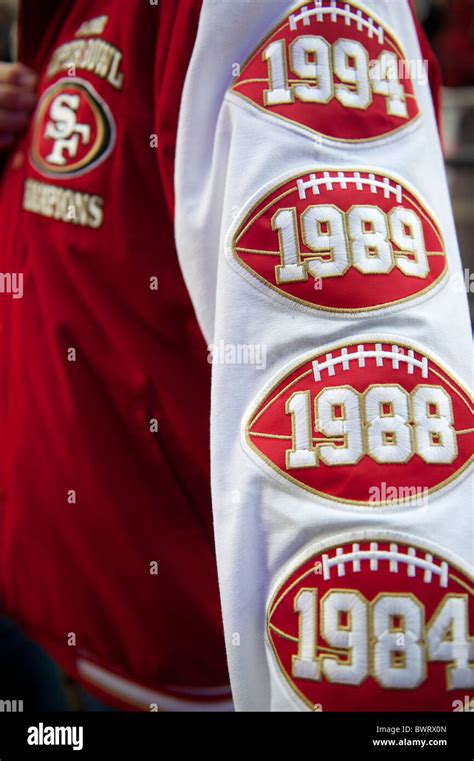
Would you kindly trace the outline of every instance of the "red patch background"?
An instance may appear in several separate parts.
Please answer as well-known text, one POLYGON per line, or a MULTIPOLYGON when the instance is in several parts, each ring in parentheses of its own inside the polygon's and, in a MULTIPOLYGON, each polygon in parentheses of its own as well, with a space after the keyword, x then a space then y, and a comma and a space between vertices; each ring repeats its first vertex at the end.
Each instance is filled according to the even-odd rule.
MULTIPOLYGON (((281 263, 278 242, 278 233, 271 228, 271 218, 281 208, 295 207, 297 211, 300 250, 311 256, 311 251, 303 244, 299 222, 301 213, 312 205, 335 205, 345 213, 354 205, 375 205, 386 213, 399 205, 415 211, 422 222, 426 251, 444 252, 444 243, 436 222, 423 205, 421 206, 409 190, 402 186, 402 204, 398 203, 394 194, 384 197, 384 192, 380 187, 375 194, 366 184, 362 190, 357 190, 354 184, 348 183, 345 191, 336 181, 331 191, 319 185, 319 194, 315 195, 310 187, 306 189, 306 198, 301 201, 297 188, 297 179, 309 180, 309 175, 314 174, 317 179, 323 177, 323 171, 313 171, 288 180, 263 197, 245 217, 236 233, 233 244, 234 256, 261 278, 283 294, 303 301, 311 306, 332 310, 354 311, 387 305, 419 295, 431 287, 446 269, 446 256, 428 256, 430 271, 425 279, 408 276, 395 266, 389 274, 374 274, 364 275, 351 266, 343 276, 322 278, 322 288, 316 291, 314 278, 309 275, 306 282, 276 284, 275 266, 281 263), (268 250, 275 251, 275 256, 249 253, 240 249, 268 250), (242 234, 249 221, 266 207, 266 211, 242 234)), ((382 182, 384 175, 362 170, 358 173, 364 180, 372 173, 377 181, 382 182)), ((327 170, 331 177, 336 177, 338 171, 343 171, 346 177, 353 177, 354 171, 340 169, 327 170)), ((391 187, 400 183, 390 179, 391 187)))
MULTIPOLYGON (((387 115, 385 96, 373 94, 372 104, 365 110, 345 107, 334 97, 326 104, 296 102, 288 104, 264 106, 263 93, 269 88, 267 63, 262 57, 263 50, 273 41, 284 39, 288 51, 288 45, 299 36, 306 35, 322 36, 330 45, 340 38, 350 39, 361 43, 367 52, 369 61, 376 60, 383 50, 395 53, 400 61, 405 59, 405 54, 385 25, 384 44, 379 43, 377 36, 369 37, 367 28, 358 29, 356 20, 351 20, 350 26, 346 25, 344 18, 338 15, 336 21, 331 21, 329 15, 324 15, 322 21, 317 21, 316 15, 309 16, 310 24, 304 26, 302 18, 297 24, 296 30, 292 31, 289 24, 289 16, 298 12, 294 9, 264 40, 252 54, 244 65, 239 76, 231 87, 234 92, 248 99, 264 110, 328 137, 344 141, 363 140, 379 138, 411 123, 420 113, 414 94, 412 82, 402 71, 399 79, 405 90, 408 118, 387 115)), ((342 10, 347 5, 351 5, 351 13, 356 14, 360 6, 338 0, 337 7, 342 10)), ((300 13, 303 6, 314 9, 314 4, 308 0, 297 7, 300 13)), ((362 14, 363 19, 372 18, 365 9, 362 14)), ((289 69, 289 79, 298 80, 289 69)), ((329 0, 324 0, 324 7, 329 7, 329 0)), ((338 79, 334 76, 333 81, 337 83, 338 79)))
MULTIPOLYGON (((256 408, 248 425, 248 439, 256 452, 266 458, 285 476, 289 476, 302 486, 337 500, 347 500, 371 506, 369 489, 385 482, 388 490, 392 487, 419 487, 421 497, 425 488, 432 490, 468 463, 472 456, 474 437, 473 432, 457 436, 458 454, 452 464, 427 464, 415 453, 407 463, 379 464, 365 454, 357 465, 326 466, 321 460, 319 466, 286 470, 285 451, 291 448, 291 439, 271 438, 261 438, 251 434, 260 433, 291 436, 291 416, 285 413, 285 402, 295 392, 311 390, 312 423, 314 423, 313 405, 315 396, 325 388, 349 385, 359 392, 363 392, 372 384, 399 384, 409 393, 419 384, 440 386, 446 390, 452 401, 455 430, 472 429, 472 415, 467 405, 469 397, 450 376, 430 359, 428 363, 429 371, 427 379, 421 376, 421 370, 415 367, 413 374, 408 374, 406 363, 400 362, 400 370, 394 370, 390 359, 384 359, 384 366, 377 366, 375 358, 366 359, 364 368, 359 367, 356 359, 351 361, 349 370, 343 372, 342 365, 337 366, 335 376, 329 376, 327 370, 323 370, 319 383, 314 380, 312 362, 317 359, 322 361, 326 356, 315 352, 314 356, 303 363, 286 375, 256 408), (254 419, 264 407, 268 407, 254 424, 254 419), (293 383, 299 376, 309 371, 307 375, 293 383)), ((345 346, 351 354, 362 341, 342 342, 331 353, 333 357, 338 357, 345 346)), ((363 343, 366 350, 375 350, 375 343, 363 343)), ((381 341, 383 350, 391 350, 391 345, 381 341)), ((421 361, 423 355, 415 351, 414 358, 421 361)))
MULTIPOLYGON (((304 695, 311 704, 322 704, 323 711, 453 711, 453 700, 463 700, 470 690, 446 690, 446 671, 448 664, 443 662, 427 662, 427 679, 416 689, 387 689, 382 687, 370 676, 361 685, 353 686, 329 683, 324 677, 319 682, 292 678, 291 673, 291 657, 297 654, 297 642, 288 640, 279 635, 269 627, 270 640, 279 657, 287 677, 304 695)), ((415 577, 408 577, 406 566, 399 565, 398 573, 389 572, 389 561, 379 561, 378 570, 370 573, 368 560, 363 560, 359 573, 353 573, 350 563, 345 564, 345 576, 339 577, 333 568, 330 577, 326 582, 321 574, 316 575, 312 573, 297 583, 279 603, 269 618, 269 623, 293 637, 298 637, 298 615, 293 610, 293 600, 301 588, 318 587, 318 603, 327 591, 342 589, 354 589, 363 594, 370 602, 380 593, 410 593, 416 596, 425 607, 425 627, 446 594, 463 594, 467 591, 450 577, 447 587, 441 587, 435 574, 430 584, 423 582, 423 572, 418 568, 415 577)), ((316 562, 322 560, 322 553, 318 551, 296 569, 281 586, 274 597, 272 603, 294 584, 297 579, 316 562)), ((335 556, 335 546, 343 546, 345 552, 350 550, 352 544, 334 545, 328 542, 330 558, 335 556)), ((473 598, 471 593, 469 597, 469 620, 473 620, 473 598)), ((405 553, 408 546, 398 540, 394 540, 399 550, 405 553)), ((450 568, 450 572, 468 582, 467 578, 457 569, 450 568)), ((382 541, 378 543, 379 549, 389 549, 390 541, 382 541)), ((360 549, 370 549, 370 541, 359 541, 360 549)), ((320 637, 318 624, 318 646, 327 646, 326 642, 320 637)), ((438 565, 444 560, 434 555, 434 562, 438 565)))

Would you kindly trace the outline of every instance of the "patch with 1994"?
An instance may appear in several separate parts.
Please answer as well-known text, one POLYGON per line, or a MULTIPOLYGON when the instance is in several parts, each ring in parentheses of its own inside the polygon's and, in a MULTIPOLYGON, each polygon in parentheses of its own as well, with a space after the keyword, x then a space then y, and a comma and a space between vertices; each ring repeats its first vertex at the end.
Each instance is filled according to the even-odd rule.
POLYGON ((266 114, 275 122, 320 139, 349 145, 388 138, 416 126, 420 120, 420 111, 413 83, 415 77, 426 83, 426 71, 422 60, 411 62, 396 34, 370 9, 355 0, 308 0, 298 4, 283 17, 258 45, 243 64, 230 89, 233 95, 261 114, 266 114))

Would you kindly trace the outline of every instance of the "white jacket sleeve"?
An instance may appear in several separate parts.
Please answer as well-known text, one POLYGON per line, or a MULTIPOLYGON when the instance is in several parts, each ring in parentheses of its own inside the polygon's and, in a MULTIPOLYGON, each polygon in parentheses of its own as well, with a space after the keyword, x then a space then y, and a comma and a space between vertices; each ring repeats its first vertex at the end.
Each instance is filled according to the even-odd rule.
POLYGON ((178 138, 176 174, 176 231, 180 263, 213 361, 211 439, 212 485, 218 569, 230 675, 236 710, 450 710, 474 688, 474 649, 469 627, 473 590, 470 568, 473 553, 472 488, 469 477, 473 435, 470 395, 471 339, 462 273, 433 105, 408 0, 307 0, 299 5, 282 0, 204 0, 198 35, 184 89, 178 138))

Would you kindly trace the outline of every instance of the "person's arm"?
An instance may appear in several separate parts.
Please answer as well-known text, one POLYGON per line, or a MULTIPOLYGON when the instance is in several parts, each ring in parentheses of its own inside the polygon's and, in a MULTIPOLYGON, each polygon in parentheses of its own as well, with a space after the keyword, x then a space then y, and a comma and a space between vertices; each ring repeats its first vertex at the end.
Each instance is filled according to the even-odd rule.
POLYGON ((0 151, 10 148, 14 143, 17 136, 25 129, 32 110, 36 102, 35 90, 38 76, 32 70, 20 63, 8 63, 0 62, 0 151))
POLYGON ((473 589, 469 574, 473 545, 469 472, 473 433, 468 383, 471 373, 471 337, 459 255, 432 101, 409 3, 404 0, 359 3, 323 0, 295 5, 284 0, 219 2, 205 0, 183 95, 178 136, 176 179, 176 233, 181 266, 213 359, 211 442, 213 503, 221 596, 233 696, 237 710, 452 710, 453 701, 474 687, 473 645, 468 628, 473 589))

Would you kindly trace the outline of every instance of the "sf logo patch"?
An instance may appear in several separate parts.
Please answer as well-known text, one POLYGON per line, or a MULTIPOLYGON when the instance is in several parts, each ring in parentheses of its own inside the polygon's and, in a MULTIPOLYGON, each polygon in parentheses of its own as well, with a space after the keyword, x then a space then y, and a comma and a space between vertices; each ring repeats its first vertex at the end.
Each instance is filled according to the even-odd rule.
POLYGON ((420 496, 426 499, 466 473, 472 460, 474 432, 472 420, 472 398, 454 374, 418 346, 386 337, 359 336, 318 350, 299 358, 286 367, 264 387, 244 419, 243 429, 244 447, 265 471, 305 491, 341 505, 350 504, 371 508, 420 504, 420 496))
POLYGON ((331 140, 343 142, 368 141, 390 135, 414 123, 420 115, 405 54, 394 34, 373 14, 353 0, 306 0, 285 17, 249 57, 231 88, 234 94, 281 121, 294 125, 331 140))
POLYGON ((107 158, 114 146, 116 133, 114 119, 107 105, 101 97, 87 81, 77 78, 63 78, 47 89, 39 101, 35 117, 31 153, 31 160, 35 168, 42 174, 49 177, 75 177, 90 171, 107 158))
POLYGON ((451 711, 454 700, 463 699, 474 689, 474 643, 469 627, 474 612, 472 576, 465 564, 441 548, 404 534, 368 530, 340 535, 310 546, 293 559, 273 585, 267 608, 267 644, 287 687, 300 708, 328 711, 451 711))
POLYGON ((303 173, 281 178, 260 190, 247 206, 230 232, 227 251, 231 264, 254 285, 275 298, 298 305, 334 313, 374 315, 379 309, 391 307, 432 292, 434 287, 443 281, 447 271, 445 246, 439 224, 427 205, 406 182, 383 171, 355 168, 312 168, 303 173))

